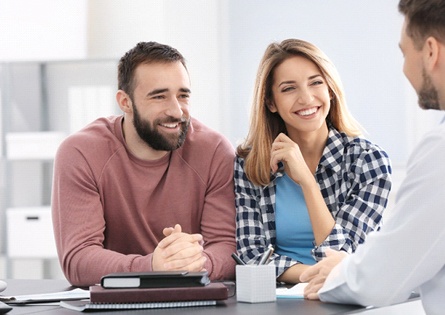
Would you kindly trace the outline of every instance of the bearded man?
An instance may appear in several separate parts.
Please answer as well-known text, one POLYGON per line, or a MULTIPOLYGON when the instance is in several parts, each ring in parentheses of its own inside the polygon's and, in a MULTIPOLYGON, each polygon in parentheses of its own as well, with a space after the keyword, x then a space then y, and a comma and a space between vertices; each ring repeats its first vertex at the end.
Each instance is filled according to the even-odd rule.
POLYGON ((115 98, 124 115, 99 118, 65 140, 59 148, 55 159, 52 204, 53 223, 59 259, 65 276, 73 286, 88 286, 98 283, 103 275, 115 272, 172 271, 174 270, 207 271, 211 280, 233 279, 234 275, 234 263, 230 254, 235 251, 235 213, 233 183, 234 148, 227 139, 190 116, 190 80, 184 57, 175 48, 155 42, 140 42, 123 56, 118 64, 118 90, 115 98))

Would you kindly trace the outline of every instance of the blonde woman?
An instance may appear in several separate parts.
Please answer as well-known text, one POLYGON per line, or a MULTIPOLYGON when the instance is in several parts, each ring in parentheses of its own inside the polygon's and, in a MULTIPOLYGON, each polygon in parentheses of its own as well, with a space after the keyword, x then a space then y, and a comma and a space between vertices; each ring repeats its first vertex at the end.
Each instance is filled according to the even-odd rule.
POLYGON ((269 244, 275 248, 270 263, 275 264, 279 281, 297 283, 302 272, 322 258, 328 248, 352 253, 369 232, 379 229, 391 186, 391 164, 386 152, 361 136, 361 128, 348 111, 340 78, 334 66, 324 53, 311 43, 295 39, 288 39, 278 43, 273 43, 268 46, 261 61, 256 79, 249 132, 244 142, 238 146, 234 175, 237 211, 237 252, 245 263, 258 263, 269 244))

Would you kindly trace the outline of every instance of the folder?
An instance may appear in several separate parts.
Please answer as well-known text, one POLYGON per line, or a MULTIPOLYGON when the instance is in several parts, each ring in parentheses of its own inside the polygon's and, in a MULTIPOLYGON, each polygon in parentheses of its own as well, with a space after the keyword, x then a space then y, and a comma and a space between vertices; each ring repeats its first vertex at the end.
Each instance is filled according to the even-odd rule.
POLYGON ((228 298, 229 291, 227 286, 219 282, 215 282, 205 286, 183 287, 157 288, 131 288, 109 289, 104 288, 100 285, 90 286, 90 301, 93 303, 136 303, 159 302, 178 302, 185 301, 224 300, 228 298))

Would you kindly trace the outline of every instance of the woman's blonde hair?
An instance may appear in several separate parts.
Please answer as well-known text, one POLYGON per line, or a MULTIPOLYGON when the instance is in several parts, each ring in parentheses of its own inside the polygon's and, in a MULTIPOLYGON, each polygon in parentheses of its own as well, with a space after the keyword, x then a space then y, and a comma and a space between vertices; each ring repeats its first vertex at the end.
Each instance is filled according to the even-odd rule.
POLYGON ((328 57, 316 46, 306 41, 295 39, 288 39, 278 43, 273 43, 268 46, 261 61, 257 72, 251 111, 249 132, 244 142, 237 147, 237 154, 245 159, 244 169, 248 179, 257 185, 266 185, 270 183, 270 165, 271 147, 274 140, 281 132, 287 133, 284 122, 278 114, 270 111, 268 105, 273 101, 272 88, 275 69, 284 61, 295 56, 302 56, 313 62, 320 70, 327 83, 331 97, 330 110, 326 119, 328 124, 350 136, 357 136, 361 134, 361 127, 348 111, 345 99, 343 87, 338 73, 335 67, 328 57))

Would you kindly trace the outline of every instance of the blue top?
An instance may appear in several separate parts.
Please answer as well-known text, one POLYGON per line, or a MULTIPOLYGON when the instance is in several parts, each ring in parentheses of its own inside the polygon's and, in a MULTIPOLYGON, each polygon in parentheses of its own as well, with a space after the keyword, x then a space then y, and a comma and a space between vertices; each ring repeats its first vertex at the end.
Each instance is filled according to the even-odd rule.
POLYGON ((314 246, 314 238, 312 226, 309 216, 303 193, 301 187, 285 174, 277 179, 276 194, 276 211, 275 215, 276 233, 276 239, 275 252, 280 255, 284 255, 292 258, 304 264, 312 265, 316 262, 311 253, 314 246))
MULTIPOLYGON (((327 142, 315 174, 318 183, 325 202, 336 223, 331 232, 322 243, 312 248, 313 258, 317 261, 324 257, 326 248, 345 251, 349 253, 354 252, 358 245, 364 242, 367 235, 370 231, 378 230, 381 224, 382 214, 386 206, 391 186, 391 164, 386 152, 376 145, 360 137, 350 137, 330 127, 327 142)), ((266 186, 258 186, 249 181, 244 171, 244 159, 238 156, 235 160, 234 178, 237 214, 236 222, 237 226, 237 250, 240 257, 245 263, 258 263, 270 243, 275 247, 276 239, 275 208, 276 196, 275 192, 277 179, 283 176, 283 169, 271 175, 271 182, 266 186)), ((286 269, 299 262, 291 257, 274 253, 271 259, 277 269, 277 276, 281 275, 286 269)))

